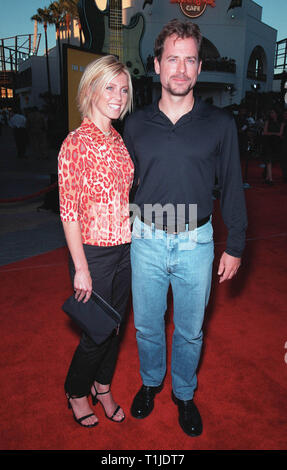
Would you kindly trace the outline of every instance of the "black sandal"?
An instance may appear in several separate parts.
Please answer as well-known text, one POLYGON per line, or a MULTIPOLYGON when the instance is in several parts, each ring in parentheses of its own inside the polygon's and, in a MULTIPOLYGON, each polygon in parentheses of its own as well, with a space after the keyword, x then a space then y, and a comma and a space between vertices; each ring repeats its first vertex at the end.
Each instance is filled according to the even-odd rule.
POLYGON ((92 424, 86 425, 81 423, 84 421, 84 420, 92 416, 95 416, 94 413, 91 413, 87 415, 83 416, 79 418, 76 417, 70 401, 71 398, 78 398, 76 397, 67 396, 68 408, 68 409, 72 409, 73 416, 76 422, 80 425, 87 428, 95 427, 99 423, 98 421, 92 424))
POLYGON ((110 416, 107 415, 104 405, 100 401, 97 397, 97 396, 101 395, 105 395, 109 393, 110 393, 110 388, 108 391, 104 392, 98 392, 96 389, 95 385, 93 383, 93 387, 95 391, 95 395, 91 394, 92 396, 92 401, 93 405, 96 405, 99 401, 104 409, 105 415, 109 420, 110 420, 117 423, 122 423, 125 418, 125 416, 123 416, 123 418, 119 420, 114 419, 118 412, 121 408, 118 404, 118 407, 117 405, 112 415, 110 416))

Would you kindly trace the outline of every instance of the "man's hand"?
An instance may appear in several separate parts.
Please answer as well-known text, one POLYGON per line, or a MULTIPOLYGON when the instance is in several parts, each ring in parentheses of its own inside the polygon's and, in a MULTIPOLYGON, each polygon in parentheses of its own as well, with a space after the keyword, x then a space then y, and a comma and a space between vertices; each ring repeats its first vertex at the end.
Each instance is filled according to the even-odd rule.
POLYGON ((218 270, 218 274, 220 278, 219 281, 221 283, 225 281, 225 280, 229 280, 233 278, 237 271, 241 263, 241 258, 234 257, 224 252, 221 257, 218 270))

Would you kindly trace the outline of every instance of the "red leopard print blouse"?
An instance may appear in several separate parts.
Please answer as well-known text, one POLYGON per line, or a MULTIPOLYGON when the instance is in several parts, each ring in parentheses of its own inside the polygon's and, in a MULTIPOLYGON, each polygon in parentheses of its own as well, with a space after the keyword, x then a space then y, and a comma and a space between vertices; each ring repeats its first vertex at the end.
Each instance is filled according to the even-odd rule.
POLYGON ((109 246, 129 243, 131 239, 129 217, 129 192, 133 181, 134 167, 123 141, 117 131, 113 127, 111 134, 107 137, 86 117, 79 128, 69 134, 62 144, 58 159, 59 192, 60 200, 60 213, 62 221, 79 221, 81 226, 83 244, 103 246, 109 246))

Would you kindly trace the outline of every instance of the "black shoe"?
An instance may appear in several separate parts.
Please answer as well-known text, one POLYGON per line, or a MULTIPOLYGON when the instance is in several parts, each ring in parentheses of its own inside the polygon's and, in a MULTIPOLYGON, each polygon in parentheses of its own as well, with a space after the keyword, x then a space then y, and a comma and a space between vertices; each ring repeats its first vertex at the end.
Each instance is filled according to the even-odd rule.
POLYGON ((115 405, 115 408, 111 416, 108 416, 106 412, 105 408, 103 404, 98 398, 98 396, 105 395, 111 393, 110 388, 107 391, 103 392, 98 392, 94 384, 93 383, 92 390, 93 388, 95 393, 94 395, 91 391, 92 401, 94 407, 99 401, 104 409, 104 410, 106 417, 110 420, 117 423, 121 423, 125 418, 125 416, 124 416, 120 419, 114 419, 118 413, 121 408, 119 405, 115 405))
POLYGON ((161 391, 162 385, 158 387, 152 387, 143 385, 139 391, 136 395, 133 402, 131 409, 131 413, 133 417, 140 419, 147 417, 152 411, 154 407, 154 399, 155 395, 161 391))
POLYGON ((95 416, 94 413, 91 413, 87 415, 77 418, 70 402, 71 396, 67 396, 67 401, 69 410, 70 409, 72 409, 73 417, 77 423, 84 427, 88 428, 95 427, 99 422, 97 421, 92 424, 88 425, 87 424, 83 424, 83 421, 90 417, 95 416))
POLYGON ((202 422, 200 414, 197 408, 192 399, 186 401, 177 399, 173 393, 172 397, 175 404, 177 404, 179 412, 179 423, 184 432, 188 435, 192 437, 199 436, 202 432, 202 422))

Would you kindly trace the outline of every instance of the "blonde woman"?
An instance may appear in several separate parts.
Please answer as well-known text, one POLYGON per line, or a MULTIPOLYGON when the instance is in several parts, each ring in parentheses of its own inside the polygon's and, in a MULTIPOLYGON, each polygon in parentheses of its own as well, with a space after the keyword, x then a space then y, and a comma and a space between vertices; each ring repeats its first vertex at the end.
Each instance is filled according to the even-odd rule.
MULTIPOLYGON (((87 303, 93 289, 115 308, 124 317, 130 290, 130 251, 129 192, 132 184, 134 171, 133 164, 121 137, 112 125, 112 121, 123 117, 132 108, 132 86, 128 69, 113 56, 109 55, 92 62, 85 69, 78 90, 78 104, 83 120, 81 126, 67 136, 60 149, 58 170, 59 176, 60 214, 70 255, 70 269, 76 300, 87 303)), ((103 407, 108 418, 115 422, 122 422, 125 416, 123 410, 114 400, 110 390, 110 386, 118 354, 119 336, 115 331, 104 343, 97 345, 84 331, 74 355, 65 382, 65 390, 68 401, 68 407, 72 409, 74 419, 82 426, 91 427, 98 425, 98 418, 91 409, 88 398, 91 393, 93 405, 99 401, 103 407)))

